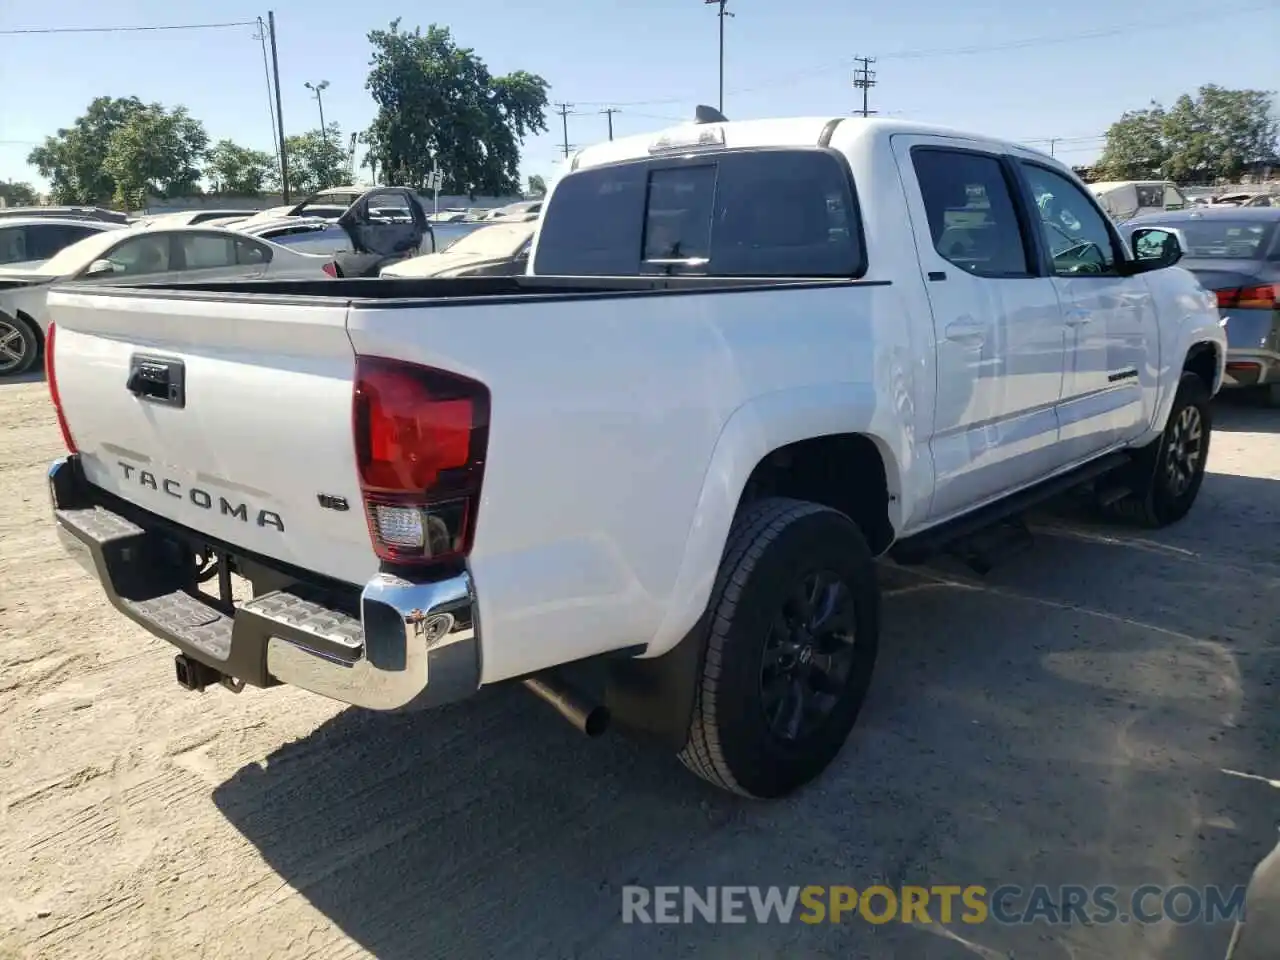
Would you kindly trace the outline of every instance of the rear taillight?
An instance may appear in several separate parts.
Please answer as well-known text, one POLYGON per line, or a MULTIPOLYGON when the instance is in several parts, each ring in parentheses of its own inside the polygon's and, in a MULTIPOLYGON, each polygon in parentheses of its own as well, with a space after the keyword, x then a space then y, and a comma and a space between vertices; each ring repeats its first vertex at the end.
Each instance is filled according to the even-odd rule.
POLYGON ((1280 300, 1280 289, 1271 284, 1239 288, 1222 289, 1215 291, 1219 307, 1252 308, 1270 309, 1276 307, 1280 300))
POLYGON ((337 278, 338 276, 336 264, 332 261, 330 261, 323 264, 322 269, 326 275, 332 278, 337 278))
POLYGON ((382 560, 394 563, 421 564, 465 557, 473 543, 488 436, 490 399, 488 388, 475 380, 430 368, 380 357, 359 357, 356 362, 353 404, 354 438, 364 506, 375 551, 382 560))
POLYGON ((55 361, 56 324, 50 323, 46 334, 44 348, 45 353, 44 359, 46 378, 59 427, 67 450, 73 454, 78 451, 66 419, 62 405, 58 386, 55 361))

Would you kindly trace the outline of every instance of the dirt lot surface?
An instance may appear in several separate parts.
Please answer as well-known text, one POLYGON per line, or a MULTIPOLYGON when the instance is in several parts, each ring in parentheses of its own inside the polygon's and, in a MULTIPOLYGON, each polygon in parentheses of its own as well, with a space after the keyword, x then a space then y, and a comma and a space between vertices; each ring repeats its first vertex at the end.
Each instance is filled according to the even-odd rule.
POLYGON ((852 740, 830 774, 789 802, 741 802, 705 787, 668 756, 614 737, 588 742, 520 689, 499 689, 438 713, 396 718, 357 712, 292 689, 187 695, 173 683, 172 651, 110 610, 99 588, 57 550, 41 473, 60 445, 42 382, 0 384, 0 884, 0 958, 108 958, 597 957, 838 957, 1216 960, 1230 935, 1226 925, 867 925, 622 925, 623 884, 1115 884, 1239 884, 1274 842, 1280 801, 1280 719, 1276 697, 1280 611, 1280 411, 1222 408, 1200 503, 1185 523, 1154 536, 1045 517, 1035 549, 980 581, 954 568, 923 576, 887 569, 886 631, 874 692, 852 740))

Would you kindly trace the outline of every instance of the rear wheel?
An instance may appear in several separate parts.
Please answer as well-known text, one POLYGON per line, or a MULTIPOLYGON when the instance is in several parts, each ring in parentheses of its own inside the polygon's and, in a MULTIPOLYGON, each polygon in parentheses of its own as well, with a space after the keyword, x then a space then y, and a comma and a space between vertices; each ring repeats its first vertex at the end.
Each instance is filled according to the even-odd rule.
POLYGON ((843 514, 816 504, 772 497, 749 506, 735 522, 711 598, 707 650, 687 743, 679 757, 687 767, 718 787, 747 796, 765 798, 784 796, 819 775, 838 754, 853 726, 868 689, 878 646, 879 594, 871 553, 858 527, 843 514))
POLYGON ((1171 524, 1183 518, 1191 509, 1202 483, 1209 450, 1212 423, 1209 391, 1201 377, 1192 373, 1183 373, 1163 434, 1157 440, 1136 453, 1132 471, 1133 492, 1110 506, 1107 511, 1118 518, 1146 527, 1157 528, 1171 524))
POLYGON ((36 362, 39 356, 40 344, 38 333, 31 324, 19 317, 11 317, 5 314, 0 314, 0 377, 19 375, 28 371, 36 362))

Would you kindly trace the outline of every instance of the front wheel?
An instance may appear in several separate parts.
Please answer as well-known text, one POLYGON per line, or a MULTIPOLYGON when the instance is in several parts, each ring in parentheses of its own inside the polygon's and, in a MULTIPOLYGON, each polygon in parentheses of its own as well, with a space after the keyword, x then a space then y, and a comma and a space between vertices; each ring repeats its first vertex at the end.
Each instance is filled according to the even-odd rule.
POLYGON ((838 754, 852 728, 868 690, 878 645, 879 591, 871 553, 858 527, 843 514, 817 504, 771 497, 747 507, 733 526, 710 603, 707 649, 688 739, 680 758, 688 768, 718 787, 750 797, 771 798, 786 795, 819 775, 838 754))
POLYGON ((40 345, 38 334, 31 324, 19 317, 13 317, 0 313, 0 377, 20 375, 28 371, 36 362, 39 357, 40 345))
POLYGON ((1145 527, 1160 528, 1181 520, 1190 510, 1202 485, 1209 449, 1212 423, 1209 391, 1202 379, 1193 373, 1183 373, 1164 431, 1156 441, 1136 453, 1133 468, 1134 485, 1133 492, 1108 508, 1114 516, 1145 527))

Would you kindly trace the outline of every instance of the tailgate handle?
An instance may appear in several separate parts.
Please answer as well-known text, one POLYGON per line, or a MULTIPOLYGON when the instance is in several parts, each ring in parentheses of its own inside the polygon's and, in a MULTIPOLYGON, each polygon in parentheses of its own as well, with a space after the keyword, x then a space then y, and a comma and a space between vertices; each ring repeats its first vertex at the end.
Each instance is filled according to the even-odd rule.
POLYGON ((181 361, 135 355, 131 360, 129 377, 125 387, 138 399, 181 408, 185 406, 185 364, 181 361))

